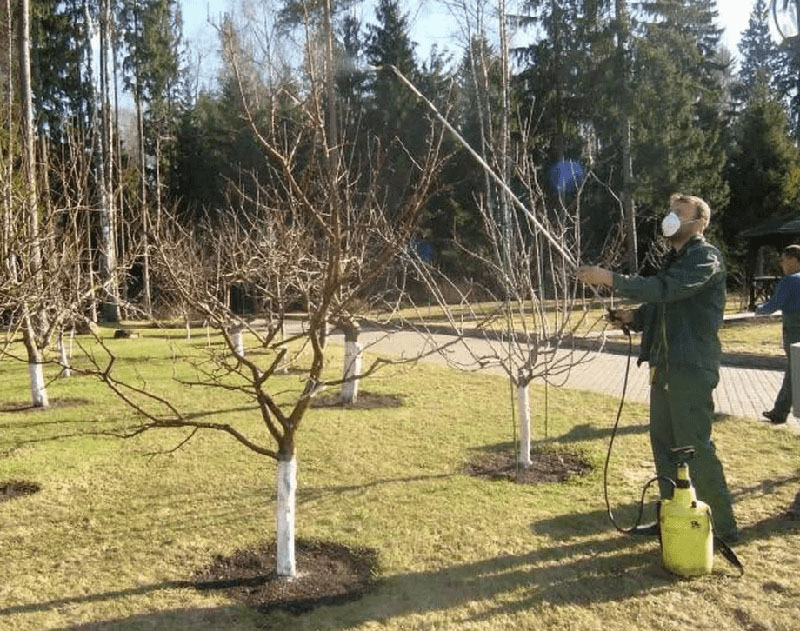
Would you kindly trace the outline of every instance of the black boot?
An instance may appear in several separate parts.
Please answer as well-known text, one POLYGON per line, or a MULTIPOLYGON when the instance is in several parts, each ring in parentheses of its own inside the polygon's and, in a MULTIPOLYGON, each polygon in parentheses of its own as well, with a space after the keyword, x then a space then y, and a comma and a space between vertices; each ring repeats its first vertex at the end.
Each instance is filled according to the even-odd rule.
POLYGON ((769 410, 771 411, 766 411, 762 412, 762 416, 766 417, 772 424, 784 424, 787 420, 787 416, 782 416, 773 410, 769 410))

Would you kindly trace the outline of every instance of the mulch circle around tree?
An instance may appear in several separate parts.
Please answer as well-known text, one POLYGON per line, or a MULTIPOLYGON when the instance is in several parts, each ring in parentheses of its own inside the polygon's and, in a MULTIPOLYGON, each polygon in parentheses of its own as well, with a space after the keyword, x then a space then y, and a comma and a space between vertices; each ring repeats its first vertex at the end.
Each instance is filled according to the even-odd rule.
POLYGON ((88 400, 77 398, 54 398, 49 400, 49 407, 34 407, 29 401, 21 402, 10 402, 0 405, 0 412, 4 412, 11 413, 16 412, 39 411, 44 411, 55 408, 64 408, 84 405, 90 403, 88 400))
POLYGON ((341 402, 339 392, 324 393, 312 399, 311 407, 318 408, 370 409, 395 408, 404 406, 403 399, 397 395, 387 394, 380 394, 363 391, 359 391, 356 403, 345 403, 341 402))
POLYGON ((0 482, 0 503, 24 496, 33 494, 41 490, 41 487, 37 484, 29 481, 13 480, 12 481, 0 482))
POLYGON ((210 566, 193 577, 195 588, 201 590, 220 590, 232 598, 258 611, 265 612, 275 609, 282 609, 295 613, 306 612, 318 606, 334 604, 358 598, 373 584, 376 576, 377 552, 367 549, 352 549, 336 543, 298 540, 296 544, 297 576, 291 579, 279 578, 276 573, 276 543, 272 542, 260 548, 239 551, 228 557, 217 556, 210 566))
POLYGON ((592 466, 581 457, 571 453, 532 449, 531 454, 532 465, 526 469, 516 466, 514 453, 504 452, 482 453, 465 465, 464 470, 468 475, 487 478, 491 480, 508 480, 523 484, 531 484, 563 482, 574 476, 584 475, 592 471, 592 466))

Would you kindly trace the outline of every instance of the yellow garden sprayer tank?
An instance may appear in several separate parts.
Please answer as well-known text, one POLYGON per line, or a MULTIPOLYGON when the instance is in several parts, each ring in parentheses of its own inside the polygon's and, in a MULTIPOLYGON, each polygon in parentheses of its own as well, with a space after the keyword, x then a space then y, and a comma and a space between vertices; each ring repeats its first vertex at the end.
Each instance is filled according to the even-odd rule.
POLYGON ((713 565, 713 531, 710 507, 698 499, 691 482, 688 462, 694 455, 694 447, 682 447, 672 451, 678 459, 677 477, 672 499, 661 500, 658 519, 664 568, 675 574, 690 577, 710 573, 713 565))

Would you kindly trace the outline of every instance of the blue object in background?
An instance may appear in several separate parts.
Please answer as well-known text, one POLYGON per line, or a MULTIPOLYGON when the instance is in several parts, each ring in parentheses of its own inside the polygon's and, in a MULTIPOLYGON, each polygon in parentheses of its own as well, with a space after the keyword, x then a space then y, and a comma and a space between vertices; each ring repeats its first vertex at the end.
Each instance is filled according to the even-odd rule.
POLYGON ((410 247, 423 262, 428 263, 432 261, 434 254, 434 249, 432 245, 424 241, 413 239, 410 244, 410 247))
POLYGON ((573 159, 566 159, 557 162, 549 171, 549 178, 551 186, 560 193, 570 193, 583 183, 585 175, 585 171, 581 163, 573 159))

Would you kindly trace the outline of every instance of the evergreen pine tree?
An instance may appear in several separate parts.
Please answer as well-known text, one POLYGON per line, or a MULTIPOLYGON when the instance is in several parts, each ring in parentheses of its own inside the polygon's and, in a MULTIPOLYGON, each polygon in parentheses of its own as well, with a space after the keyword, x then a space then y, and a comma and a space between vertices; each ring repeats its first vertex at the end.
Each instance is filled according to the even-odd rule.
MULTIPOLYGON (((68 125, 77 122, 88 125, 90 89, 86 83, 82 65, 84 61, 84 43, 87 38, 87 25, 84 7, 86 0, 31 0, 31 40, 36 43, 31 50, 31 72, 34 115, 39 134, 45 133, 52 138, 62 138, 68 125)), ((91 0, 86 9, 95 17, 98 10, 96 0, 91 0)))
POLYGON ((776 88, 776 79, 779 73, 779 52, 770 34, 768 6, 766 0, 756 0, 750 15, 748 28, 743 32, 738 48, 743 60, 738 75, 738 86, 734 93, 735 98, 742 102, 748 102, 757 85, 765 85, 776 88))
MULTIPOLYGON (((771 217, 778 217, 797 212, 800 207, 800 153, 789 135, 787 114, 783 103, 762 84, 756 83, 753 94, 735 128, 733 146, 727 172, 731 195, 730 204, 724 219, 726 242, 736 244, 738 233, 771 217)), ((735 250, 740 262, 743 255, 740 243, 735 250)))
POLYGON ((377 24, 368 25, 368 36, 365 50, 367 62, 378 69, 368 87, 371 94, 372 111, 371 126, 375 133, 385 142, 393 142, 395 138, 408 139, 407 129, 416 109, 416 99, 407 88, 399 83, 391 70, 384 66, 393 65, 411 81, 415 82, 418 77, 418 69, 414 51, 414 43, 410 40, 408 17, 401 10, 399 0, 380 0, 376 9, 377 24))
MULTIPOLYGON (((716 25, 716 2, 712 0, 655 0, 645 2, 637 39, 634 69, 634 159, 637 181, 636 195, 643 209, 654 221, 662 214, 671 193, 681 191, 701 196, 708 201, 717 218, 728 202, 728 190, 722 174, 725 162, 723 135, 725 125, 720 56, 718 46, 721 31, 716 25)), ((712 235, 719 224, 712 221, 712 235)))

